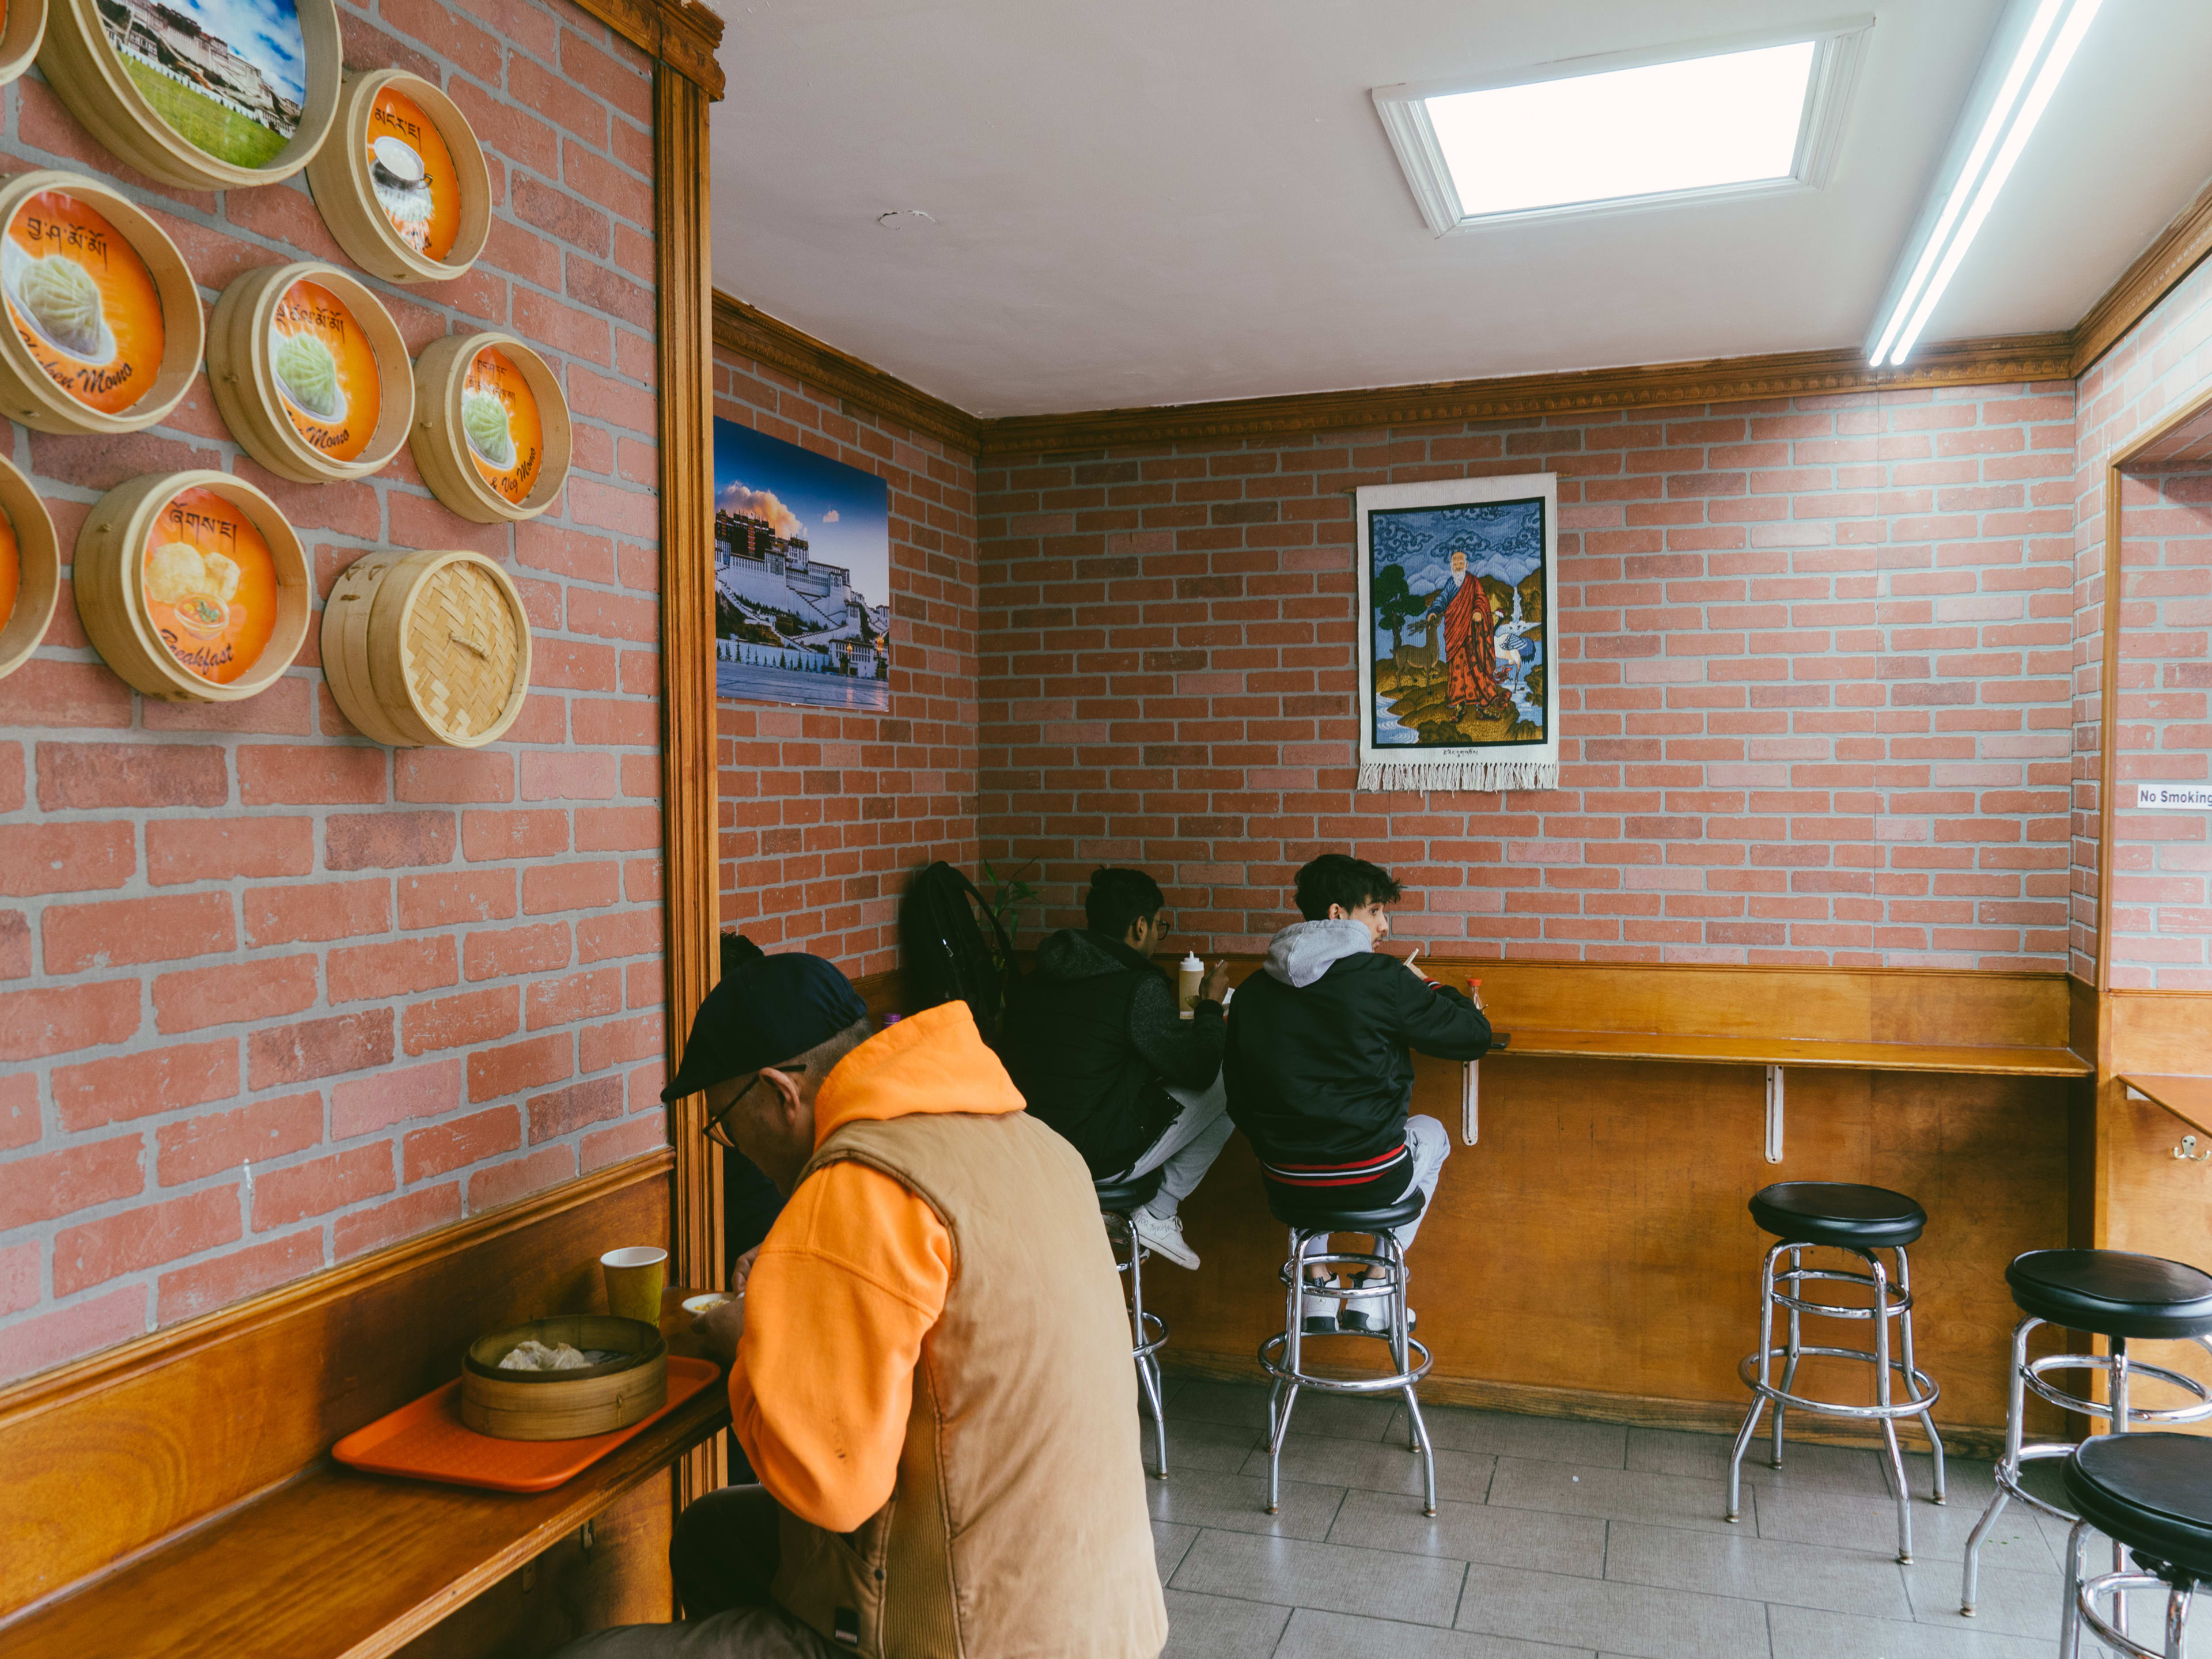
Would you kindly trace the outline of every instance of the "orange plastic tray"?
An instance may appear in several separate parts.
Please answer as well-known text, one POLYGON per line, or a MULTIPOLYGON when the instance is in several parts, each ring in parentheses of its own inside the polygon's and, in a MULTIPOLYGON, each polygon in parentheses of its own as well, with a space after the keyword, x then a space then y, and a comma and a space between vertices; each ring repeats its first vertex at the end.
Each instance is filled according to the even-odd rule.
POLYGON ((479 1434, 465 1426, 459 1413, 459 1378, 341 1439, 331 1450, 336 1461, 363 1471, 514 1492, 543 1492, 567 1481, 716 1381, 720 1368, 708 1360, 672 1356, 667 1362, 668 1393, 662 1408, 620 1431, 568 1440, 534 1442, 504 1439, 479 1434))

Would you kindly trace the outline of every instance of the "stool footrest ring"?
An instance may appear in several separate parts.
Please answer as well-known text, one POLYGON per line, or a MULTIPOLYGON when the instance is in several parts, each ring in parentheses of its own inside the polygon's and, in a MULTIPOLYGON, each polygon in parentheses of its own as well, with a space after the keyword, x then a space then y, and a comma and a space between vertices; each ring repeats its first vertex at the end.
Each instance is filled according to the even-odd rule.
MULTIPOLYGON (((2063 1409, 2107 1423, 2111 1422, 2111 1404, 2075 1396, 2044 1380, 2045 1371, 2081 1370, 2110 1373, 2112 1369, 2111 1356, 2061 1352, 2036 1359, 2026 1365, 2022 1381, 2026 1388, 2042 1399, 2063 1409)), ((2126 1367, 2130 1383, 2148 1377, 2170 1385, 2199 1402, 2195 1405, 2153 1409, 2130 1403, 2128 1415, 2130 1424, 2172 1425, 2192 1423, 2212 1418, 2212 1391, 2203 1381, 2172 1370, 2137 1361, 2130 1356, 2126 1367)))
POLYGON ((1267 1373, 1278 1380, 1325 1392, 1356 1395, 1399 1391, 1423 1379, 1434 1364, 1430 1352, 1418 1339, 1407 1338, 1407 1348, 1417 1363, 1407 1371, 1369 1377, 1347 1378, 1290 1370, 1279 1359, 1286 1339, 1280 1332, 1267 1337, 1258 1350, 1258 1362, 1267 1373))
POLYGON ((1146 1335, 1144 1341, 1133 1346, 1133 1358, 1140 1360, 1148 1358, 1158 1352, 1167 1341, 1169 1334, 1165 1319, 1160 1315, 1146 1310, 1141 1316, 1146 1335))
MULTIPOLYGON (((1905 1377, 1909 1395, 1886 1407, 1879 1405, 1851 1406, 1801 1396, 1759 1381, 1758 1372, 1759 1355, 1753 1354, 1741 1362, 1738 1371, 1742 1381, 1755 1395, 1778 1404, 1823 1414, 1867 1419, 1896 1419, 1917 1415, 1930 1407, 1940 1396, 1940 1388, 1926 1372, 1916 1367, 1908 1369, 1901 1359, 1890 1360, 1889 1369, 1905 1377)), ((1798 1354, 1876 1363, 1877 1356, 1869 1351, 1802 1345, 1798 1354)), ((1765 1350, 1768 1359, 1781 1358, 1786 1364, 1790 1350, 1778 1347, 1765 1350)))
POLYGON ((2118 1571, 2093 1577, 2081 1583, 2076 1599, 2076 1607, 2083 1624, 2112 1651, 2142 1659, 2166 1659, 2168 1649, 2146 1647, 2116 1628, 2096 1607, 2096 1597, 2105 1594, 2121 1595, 2131 1589, 2164 1589, 2170 1596, 2177 1593, 2175 1585, 2152 1574, 2137 1571, 2118 1571))

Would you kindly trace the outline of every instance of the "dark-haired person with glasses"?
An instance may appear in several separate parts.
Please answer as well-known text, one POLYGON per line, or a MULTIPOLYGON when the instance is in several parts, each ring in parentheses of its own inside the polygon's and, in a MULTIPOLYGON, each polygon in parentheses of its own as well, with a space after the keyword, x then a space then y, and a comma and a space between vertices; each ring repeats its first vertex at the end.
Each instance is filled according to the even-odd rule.
POLYGON ((1164 895, 1152 877, 1139 869, 1105 867, 1093 871, 1085 902, 1086 928, 1055 932, 1040 945, 1032 972, 1011 998, 1005 1045, 1010 1069, 1035 1114, 1069 1139, 1097 1180, 1163 1172, 1158 1192, 1131 1217, 1138 1237, 1149 1249, 1185 1268, 1196 1269, 1200 1260, 1184 1238, 1179 1205, 1196 1188, 1232 1132, 1221 1076, 1227 964, 1219 961, 1206 971, 1188 1018, 1179 1018, 1175 991, 1150 958, 1168 934, 1164 895))
POLYGON ((605 1631, 563 1650, 563 1659, 887 1659, 953 1651, 975 1658, 1156 1659, 1167 1632, 1152 1540, 1121 1286, 1081 1159, 1033 1117, 962 1002, 944 1003, 872 1036, 866 1006, 834 966, 796 952, 745 960, 703 1000, 665 1101, 704 1093, 709 1136, 757 1164, 787 1199, 754 1261, 744 1293, 699 1322, 703 1343, 728 1366, 733 1431, 760 1483, 705 1495, 679 1516, 670 1556, 684 1621, 605 1631))

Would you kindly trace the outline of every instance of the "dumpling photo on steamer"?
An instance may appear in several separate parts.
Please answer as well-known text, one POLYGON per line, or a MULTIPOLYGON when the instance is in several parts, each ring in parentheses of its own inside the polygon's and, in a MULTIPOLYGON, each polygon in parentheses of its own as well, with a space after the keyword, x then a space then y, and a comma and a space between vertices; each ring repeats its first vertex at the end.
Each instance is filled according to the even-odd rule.
POLYGON ((471 447, 489 465, 499 469, 512 465, 515 458, 507 408, 498 396, 486 392, 468 392, 462 398, 462 425, 471 447))
POLYGON ((207 552, 184 542, 170 542, 150 550, 146 560, 144 584, 148 601, 172 606, 179 623, 193 632, 212 635, 228 623, 230 601, 236 596, 241 577, 239 565, 221 553, 207 552))
POLYGON ((310 332, 280 335, 273 356, 273 370, 283 395, 304 412, 322 421, 337 421, 344 413, 344 398, 340 387, 338 362, 325 342, 310 332))
POLYGON ((7 245, 4 276, 9 298, 40 335, 58 349, 86 362, 99 362, 113 356, 113 343, 106 327, 102 296, 92 276, 77 261, 61 252, 32 257, 11 241, 7 245))

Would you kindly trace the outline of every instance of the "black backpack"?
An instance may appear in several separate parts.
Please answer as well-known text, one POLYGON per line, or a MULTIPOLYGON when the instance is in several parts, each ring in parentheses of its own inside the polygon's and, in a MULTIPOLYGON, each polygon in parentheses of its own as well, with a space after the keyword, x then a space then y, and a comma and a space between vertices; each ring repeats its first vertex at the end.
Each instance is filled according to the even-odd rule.
POLYGON ((903 899, 899 920, 904 1000, 917 1011, 957 1000, 966 1003, 984 1040, 995 1048, 1000 1043, 1008 983, 998 963, 1012 962, 1011 945, 982 895, 967 878, 951 865, 939 860, 915 876, 903 899))

